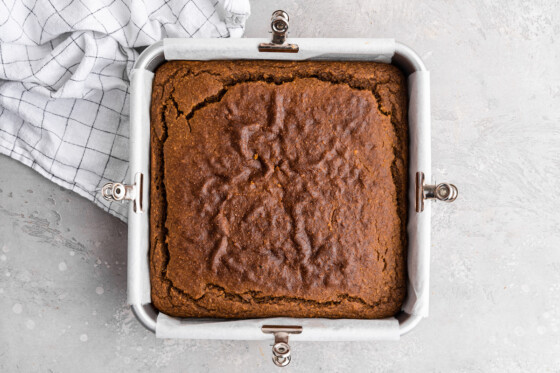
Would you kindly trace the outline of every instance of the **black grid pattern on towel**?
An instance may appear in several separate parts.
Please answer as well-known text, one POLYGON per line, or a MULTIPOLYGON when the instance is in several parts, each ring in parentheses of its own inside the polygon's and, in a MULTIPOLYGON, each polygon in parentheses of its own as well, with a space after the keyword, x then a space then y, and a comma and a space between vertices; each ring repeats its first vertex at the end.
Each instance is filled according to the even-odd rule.
POLYGON ((128 182, 129 88, 129 75, 138 53, 136 49, 150 44, 165 37, 229 37, 228 24, 219 16, 217 0, 159 0, 140 2, 129 0, 105 0, 94 2, 83 0, 28 0, 12 1, 0 0, 0 153, 13 158, 31 167, 52 181, 93 201, 105 210, 126 221, 126 204, 105 201, 100 195, 100 187, 109 181, 128 182))

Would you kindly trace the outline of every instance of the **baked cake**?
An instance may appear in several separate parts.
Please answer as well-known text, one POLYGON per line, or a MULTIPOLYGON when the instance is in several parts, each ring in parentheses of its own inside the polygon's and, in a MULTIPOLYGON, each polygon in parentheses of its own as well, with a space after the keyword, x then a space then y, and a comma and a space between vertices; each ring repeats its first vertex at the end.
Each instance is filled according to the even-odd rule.
POLYGON ((191 317, 247 318, 278 316, 344 318, 381 318, 395 315, 400 309, 406 293, 407 149, 407 98, 405 77, 396 66, 374 62, 276 61, 170 61, 158 67, 153 83, 151 115, 150 266, 153 305, 170 316, 191 317))

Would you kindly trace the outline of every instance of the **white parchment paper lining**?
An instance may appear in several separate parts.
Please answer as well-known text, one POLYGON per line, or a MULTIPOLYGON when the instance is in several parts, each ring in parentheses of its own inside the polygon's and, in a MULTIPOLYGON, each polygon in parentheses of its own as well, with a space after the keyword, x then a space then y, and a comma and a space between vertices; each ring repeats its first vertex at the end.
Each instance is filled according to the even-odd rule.
MULTIPOLYGON (((419 71, 408 75, 410 158, 409 168, 408 267, 408 294, 402 309, 407 313, 424 317, 428 316, 429 292, 430 204, 426 202, 424 213, 415 213, 414 179, 417 171, 423 171, 427 181, 431 181, 430 106, 429 71, 419 71)), ((295 340, 334 341, 399 340, 399 322, 394 318, 380 320, 280 318, 233 320, 205 319, 178 319, 159 313, 156 328, 156 337, 162 338, 253 340, 271 338, 260 331, 261 325, 303 325, 303 334, 291 336, 295 340)), ((276 53, 259 53, 256 46, 261 42, 268 42, 268 39, 239 39, 235 40, 207 39, 165 39, 164 44, 165 60, 265 59, 292 60, 319 59, 324 60, 364 60, 390 63, 395 51, 394 39, 289 39, 300 46, 300 52, 296 54, 276 53)), ((149 118, 153 73, 145 70, 134 70, 131 79, 131 179, 136 172, 143 172, 145 178, 149 178, 149 118)), ((149 212, 146 205, 143 214, 134 213, 130 203, 129 218, 128 280, 128 304, 146 304, 151 302, 148 259, 149 241, 149 212)), ((144 201, 147 201, 149 191, 147 187, 143 189, 144 201)), ((145 185, 149 185, 149 179, 145 180, 145 185)))

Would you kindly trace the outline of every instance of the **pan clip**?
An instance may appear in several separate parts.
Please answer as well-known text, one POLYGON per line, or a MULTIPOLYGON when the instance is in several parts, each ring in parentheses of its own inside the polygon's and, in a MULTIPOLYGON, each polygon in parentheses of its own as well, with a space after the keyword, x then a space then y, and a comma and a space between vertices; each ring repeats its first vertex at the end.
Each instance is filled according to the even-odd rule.
POLYGON ((432 184, 425 184, 425 177, 423 172, 416 172, 416 212, 419 213, 424 210, 424 201, 432 199, 447 202, 454 202, 458 196, 458 188, 453 184, 448 183, 432 184))
POLYGON ((129 200, 133 202, 133 212, 143 212, 142 195, 143 189, 143 177, 142 173, 136 173, 133 186, 120 183, 107 183, 102 187, 101 192, 104 199, 108 201, 121 201, 129 200))
POLYGON ((298 53, 299 49, 299 46, 295 44, 290 44, 286 42, 289 25, 289 16, 284 10, 277 10, 272 15, 271 23, 272 35, 272 39, 270 43, 260 43, 258 47, 259 52, 273 52, 294 53, 298 53))
POLYGON ((266 334, 273 334, 275 339, 272 348, 272 359, 275 365, 282 367, 287 366, 291 361, 291 349, 288 343, 289 335, 292 334, 301 334, 303 330, 302 326, 279 325, 262 325, 261 331, 266 334))

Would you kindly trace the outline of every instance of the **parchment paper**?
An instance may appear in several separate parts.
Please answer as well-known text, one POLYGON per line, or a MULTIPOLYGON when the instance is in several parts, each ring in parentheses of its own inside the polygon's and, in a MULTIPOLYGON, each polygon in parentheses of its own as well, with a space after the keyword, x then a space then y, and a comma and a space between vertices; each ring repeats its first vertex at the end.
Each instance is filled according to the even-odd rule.
POLYGON ((409 279, 407 293, 407 297, 403 306, 404 311, 413 315, 428 316, 429 300, 430 239, 431 203, 426 201, 423 213, 415 213, 415 183, 417 171, 424 172, 426 182, 430 183, 431 179, 430 91, 429 80, 430 76, 428 71, 418 71, 408 76, 409 106, 409 151, 411 155, 409 163, 409 189, 408 193, 409 211, 407 230, 408 236, 408 275, 409 279))
POLYGON ((164 39, 164 52, 166 60, 204 60, 227 59, 264 59, 287 60, 302 60, 311 59, 334 60, 343 58, 347 60, 365 60, 389 63, 395 51, 395 39, 323 39, 298 38, 289 40, 290 43, 299 45, 299 53, 273 53, 269 52, 263 53, 258 51, 258 43, 268 43, 271 39, 189 39, 187 44, 184 39, 164 39))
MULTIPOLYGON (((150 131, 150 119, 149 115, 151 99, 152 82, 154 75, 151 71, 134 69, 131 73, 131 78, 130 143, 130 184, 134 184, 134 177, 137 172, 141 172, 144 176, 143 200, 148 202, 150 179, 149 167, 150 131)), ((128 304, 146 304, 151 302, 148 253, 149 247, 149 204, 145 202, 143 213, 135 213, 133 209, 133 203, 129 201, 128 228, 128 260, 127 279, 128 285, 127 298, 128 304)))
POLYGON ((399 340, 399 328, 398 321, 394 318, 375 320, 338 319, 280 318, 234 320, 198 319, 178 319, 160 313, 157 321, 156 336, 160 338, 207 339, 250 340, 264 340, 272 338, 270 334, 264 334, 261 330, 262 325, 298 325, 303 327, 303 333, 291 335, 289 340, 310 341, 362 341, 385 340, 399 340))

